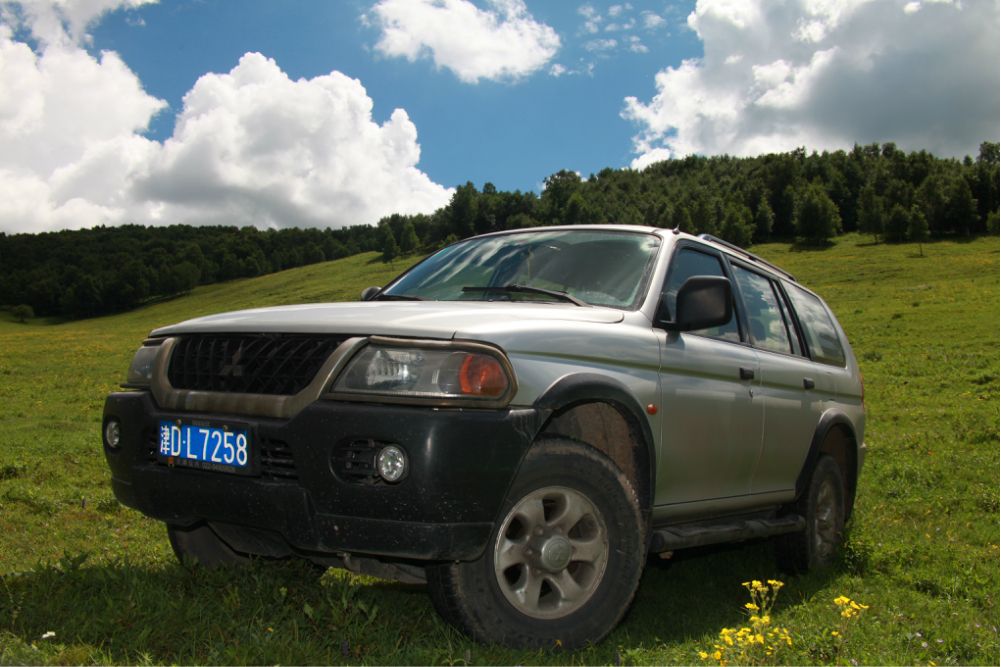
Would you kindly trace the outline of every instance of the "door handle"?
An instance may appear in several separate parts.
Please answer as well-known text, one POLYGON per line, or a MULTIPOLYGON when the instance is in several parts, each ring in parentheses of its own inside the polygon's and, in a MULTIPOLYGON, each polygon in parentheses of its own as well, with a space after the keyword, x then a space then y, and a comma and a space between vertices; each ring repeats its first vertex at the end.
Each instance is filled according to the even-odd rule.
POLYGON ((749 380, 754 379, 755 375, 755 371, 750 368, 740 367, 739 370, 740 379, 745 380, 749 380))
POLYGON ((815 382, 812 378, 806 377, 803 380, 803 387, 808 390, 815 388, 815 382))

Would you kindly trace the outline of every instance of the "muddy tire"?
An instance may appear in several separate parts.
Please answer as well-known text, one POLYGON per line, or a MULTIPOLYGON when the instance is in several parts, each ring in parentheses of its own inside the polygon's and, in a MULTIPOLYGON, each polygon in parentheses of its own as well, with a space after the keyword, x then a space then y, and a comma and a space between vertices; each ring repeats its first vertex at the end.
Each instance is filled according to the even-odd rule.
POLYGON ((841 469, 832 457, 823 454, 818 460, 807 488, 793 510, 807 520, 805 530, 778 538, 775 543, 777 564, 783 571, 794 574, 823 569, 831 566, 837 560, 843 541, 846 512, 845 507, 845 486, 841 469))
POLYGON ((478 641, 521 648, 560 647, 571 649, 601 640, 620 620, 631 604, 645 560, 643 524, 636 493, 622 472, 607 457, 587 445, 569 440, 553 438, 538 442, 527 455, 505 501, 485 552, 478 560, 428 568, 428 588, 441 617, 478 641))

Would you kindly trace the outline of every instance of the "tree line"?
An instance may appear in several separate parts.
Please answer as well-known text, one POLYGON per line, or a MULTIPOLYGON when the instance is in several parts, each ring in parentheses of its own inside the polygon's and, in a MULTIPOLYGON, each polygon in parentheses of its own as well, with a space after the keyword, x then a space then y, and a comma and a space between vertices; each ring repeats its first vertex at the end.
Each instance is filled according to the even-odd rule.
POLYGON ((480 189, 470 182, 456 188, 449 204, 431 214, 387 216, 374 226, 360 225, 338 230, 290 229, 261 231, 251 227, 128 226, 35 234, 0 235, 0 304, 28 306, 35 314, 82 317, 126 310, 148 301, 188 291, 197 285, 262 274, 377 249, 387 262, 400 255, 429 251, 474 234, 551 224, 623 224, 655 226, 716 235, 742 246, 776 239, 821 245, 840 233, 857 231, 888 242, 998 232, 999 143, 984 142, 977 156, 961 160, 937 158, 926 151, 904 152, 891 143, 854 146, 852 150, 808 154, 804 149, 749 158, 696 156, 657 163, 642 171, 608 168, 584 178, 573 171, 560 171, 546 178, 543 192, 501 191, 488 182, 480 189))
POLYGON ((0 304, 30 307, 30 313, 21 307, 14 315, 21 319, 34 315, 78 318, 128 310, 151 300, 188 292, 196 286, 244 277, 255 276, 381 248, 378 229, 366 224, 339 230, 299 229, 265 230, 220 226, 198 227, 182 225, 155 227, 127 225, 31 234, 0 235, 0 304))
POLYGON ((498 191, 488 182, 480 191, 470 182, 457 188, 449 204, 431 215, 393 215, 379 221, 384 259, 408 252, 410 247, 429 251, 449 241, 485 232, 552 224, 628 224, 680 229, 687 232, 712 234, 743 246, 777 239, 821 245, 840 233, 857 231, 891 242, 998 231, 999 143, 984 142, 976 158, 940 159, 925 151, 905 153, 892 143, 855 146, 852 150, 808 154, 804 149, 749 158, 694 156, 655 164, 642 171, 605 169, 586 178, 572 171, 560 171, 546 178, 542 194, 498 191))

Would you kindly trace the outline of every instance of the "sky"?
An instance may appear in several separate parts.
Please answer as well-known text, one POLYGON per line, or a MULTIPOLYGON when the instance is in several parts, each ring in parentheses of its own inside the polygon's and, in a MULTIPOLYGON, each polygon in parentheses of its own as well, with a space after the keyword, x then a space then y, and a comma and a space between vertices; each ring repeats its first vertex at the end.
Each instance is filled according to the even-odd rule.
POLYGON ((13 233, 124 224, 225 224, 269 228, 368 225, 391 213, 429 213, 448 203, 456 185, 492 183, 501 190, 541 191, 546 177, 563 168, 588 176, 607 167, 642 169, 657 161, 695 154, 750 156, 805 147, 809 150, 850 149, 853 144, 892 141, 905 150, 925 149, 942 156, 976 155, 980 142, 999 138, 999 0, 152 0, 0 0, 0 232, 13 233))

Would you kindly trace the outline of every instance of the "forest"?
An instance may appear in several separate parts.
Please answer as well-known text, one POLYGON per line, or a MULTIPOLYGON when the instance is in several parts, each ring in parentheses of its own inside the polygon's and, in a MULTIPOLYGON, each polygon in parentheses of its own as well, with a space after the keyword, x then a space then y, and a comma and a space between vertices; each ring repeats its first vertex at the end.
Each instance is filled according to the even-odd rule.
POLYGON ((934 238, 999 233, 999 143, 983 142, 977 156, 960 160, 939 158, 925 151, 904 152, 891 143, 856 145, 851 151, 810 152, 803 149, 748 158, 695 156, 657 163, 642 171, 608 168, 585 178, 575 172, 562 170, 546 178, 542 192, 500 191, 489 182, 480 189, 470 182, 457 187, 448 205, 429 215, 390 215, 375 225, 358 225, 340 229, 268 229, 234 226, 123 226, 29 234, 0 234, 0 304, 12 309, 16 317, 53 316, 72 319, 128 310, 141 304, 190 291, 195 286, 266 273, 375 250, 387 261, 402 255, 428 252, 459 239, 486 232, 554 224, 617 224, 644 225, 713 234, 740 245, 777 240, 820 246, 843 232, 859 232, 872 237, 873 242, 920 242, 934 238))

